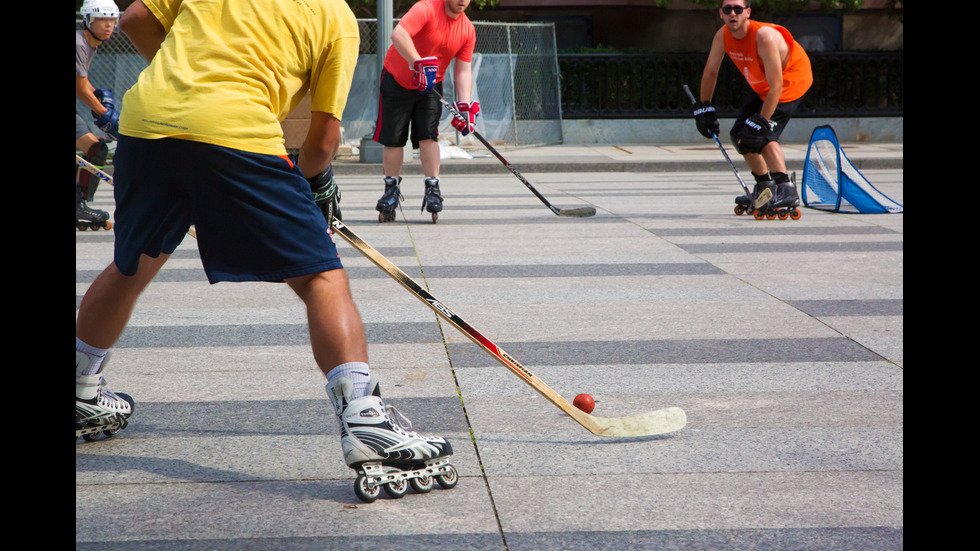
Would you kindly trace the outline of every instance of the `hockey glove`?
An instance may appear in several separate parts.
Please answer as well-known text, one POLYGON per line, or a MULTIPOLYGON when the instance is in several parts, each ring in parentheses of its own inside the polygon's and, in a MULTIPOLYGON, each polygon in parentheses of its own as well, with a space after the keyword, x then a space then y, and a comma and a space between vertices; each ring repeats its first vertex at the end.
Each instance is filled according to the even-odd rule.
POLYGON ((115 108, 114 97, 111 89, 98 89, 93 92, 95 96, 104 107, 109 108, 115 108))
POLYGON ((451 120, 451 125, 455 128, 464 136, 468 135, 474 129, 476 121, 480 111, 479 101, 469 103, 461 102, 454 103, 454 107, 458 111, 460 116, 454 116, 451 120))
POLYGON ((717 119, 715 106, 709 101, 704 102, 699 102, 695 103, 693 113, 696 120, 696 125, 699 132, 706 138, 711 139, 720 133, 720 127, 717 119))
POLYGON ((342 219, 339 203, 342 197, 339 188, 333 176, 332 163, 321 173, 311 178, 307 178, 315 202, 323 214, 329 227, 332 223, 333 216, 342 221, 342 219))
POLYGON ((119 113, 112 107, 108 107, 106 112, 100 116, 96 116, 93 112, 94 122, 97 127, 114 139, 118 139, 119 113))
POLYGON ((775 135, 773 131, 775 127, 775 123, 764 118, 760 114, 755 114, 745 120, 739 128, 735 129, 733 127, 732 137, 736 150, 739 154, 760 153, 765 146, 770 142, 775 141, 775 135))
POLYGON ((438 71, 438 58, 434 57, 425 57, 414 61, 413 65, 414 77, 414 85, 419 92, 424 94, 431 90, 436 82, 438 71))

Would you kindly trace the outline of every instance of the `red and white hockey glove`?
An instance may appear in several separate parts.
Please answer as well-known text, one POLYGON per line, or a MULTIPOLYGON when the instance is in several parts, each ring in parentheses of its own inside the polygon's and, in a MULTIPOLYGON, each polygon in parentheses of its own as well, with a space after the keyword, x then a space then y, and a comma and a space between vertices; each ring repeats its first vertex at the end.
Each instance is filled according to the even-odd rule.
POLYGON ((479 101, 469 103, 461 102, 454 103, 454 107, 458 111, 460 116, 454 116, 451 121, 452 126, 458 130, 461 134, 465 136, 474 129, 476 121, 480 111, 479 101))
POLYGON ((413 66, 414 85, 419 92, 424 94, 433 88, 437 78, 439 64, 437 57, 425 57, 414 61, 413 66))

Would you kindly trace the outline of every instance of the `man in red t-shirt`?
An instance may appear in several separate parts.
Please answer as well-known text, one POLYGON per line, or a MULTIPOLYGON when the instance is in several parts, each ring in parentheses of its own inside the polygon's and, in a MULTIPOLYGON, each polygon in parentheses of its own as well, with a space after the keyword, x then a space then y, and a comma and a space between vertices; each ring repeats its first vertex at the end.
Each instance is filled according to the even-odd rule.
POLYGON ((375 207, 379 212, 379 222, 393 221, 401 198, 400 187, 403 149, 409 136, 410 125, 413 148, 418 148, 425 178, 425 193, 422 208, 431 213, 434 221, 443 207, 439 185, 440 153, 438 142, 438 126, 442 111, 440 100, 444 75, 451 61, 456 59, 454 77, 456 87, 455 106, 466 120, 453 119, 453 126, 466 135, 472 130, 479 112, 479 102, 471 102, 472 78, 471 63, 475 45, 475 28, 464 12, 471 0, 420 0, 403 16, 391 35, 392 45, 387 52, 381 77, 379 111, 373 139, 383 146, 382 161, 385 173, 385 192, 375 207))

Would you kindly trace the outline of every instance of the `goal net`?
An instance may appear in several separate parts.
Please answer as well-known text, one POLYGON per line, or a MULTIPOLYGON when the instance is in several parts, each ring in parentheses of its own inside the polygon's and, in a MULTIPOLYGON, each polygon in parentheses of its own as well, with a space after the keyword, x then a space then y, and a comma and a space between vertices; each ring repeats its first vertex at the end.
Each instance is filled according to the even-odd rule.
POLYGON ((837 212, 877 213, 903 213, 903 206, 889 198, 874 187, 849 160, 841 148, 835 132, 829 125, 817 127, 812 133, 805 161, 802 183, 802 199, 805 205, 812 208, 837 212))

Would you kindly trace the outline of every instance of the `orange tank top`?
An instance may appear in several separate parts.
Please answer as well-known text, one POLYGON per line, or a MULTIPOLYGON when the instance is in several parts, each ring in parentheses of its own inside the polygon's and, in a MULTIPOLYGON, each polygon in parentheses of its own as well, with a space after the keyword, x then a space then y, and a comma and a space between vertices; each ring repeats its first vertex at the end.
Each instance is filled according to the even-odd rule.
POLYGON ((783 88, 779 102, 784 103, 796 100, 803 96, 810 87, 813 80, 810 60, 800 44, 795 41, 789 31, 782 26, 750 20, 748 33, 743 39, 735 39, 728 28, 724 26, 724 45, 726 53, 752 88, 761 98, 766 99, 769 89, 763 65, 759 59, 756 46, 756 35, 759 29, 764 26, 773 28, 781 34, 789 48, 789 53, 786 67, 783 72, 783 88))

